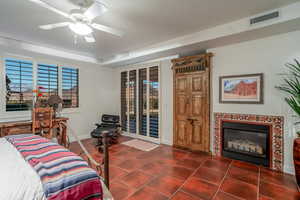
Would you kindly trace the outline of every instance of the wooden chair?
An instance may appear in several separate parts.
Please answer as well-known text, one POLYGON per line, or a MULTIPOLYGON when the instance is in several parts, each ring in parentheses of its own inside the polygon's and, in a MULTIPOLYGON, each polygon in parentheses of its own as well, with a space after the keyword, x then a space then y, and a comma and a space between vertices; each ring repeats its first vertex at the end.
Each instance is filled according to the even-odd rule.
POLYGON ((51 139, 53 136, 53 108, 49 107, 44 107, 46 108, 40 107, 36 108, 33 108, 32 115, 32 130, 33 134, 40 134, 40 135, 49 139, 51 139))

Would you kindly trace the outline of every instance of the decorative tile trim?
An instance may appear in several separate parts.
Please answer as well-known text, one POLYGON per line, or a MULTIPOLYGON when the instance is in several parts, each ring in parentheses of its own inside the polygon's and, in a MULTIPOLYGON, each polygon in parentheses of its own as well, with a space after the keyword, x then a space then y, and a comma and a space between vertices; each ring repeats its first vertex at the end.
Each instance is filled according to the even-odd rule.
POLYGON ((283 158, 284 144, 284 139, 283 135, 284 131, 284 118, 281 116, 254 115, 252 114, 243 114, 221 113, 214 113, 214 138, 213 143, 214 147, 214 154, 217 156, 221 156, 222 148, 222 131, 221 126, 223 121, 234 121, 239 122, 259 124, 268 125, 271 127, 271 133, 270 137, 272 142, 271 147, 270 168, 279 171, 283 171, 283 164, 284 156, 283 158))

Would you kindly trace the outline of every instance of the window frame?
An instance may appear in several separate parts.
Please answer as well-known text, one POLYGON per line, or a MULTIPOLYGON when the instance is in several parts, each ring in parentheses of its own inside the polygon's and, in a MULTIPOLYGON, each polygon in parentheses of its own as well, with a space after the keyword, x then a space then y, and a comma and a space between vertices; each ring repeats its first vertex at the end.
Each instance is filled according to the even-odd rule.
MULTIPOLYGON (((59 91, 60 89, 60 82, 61 82, 59 74, 60 68, 60 66, 56 64, 49 64, 49 62, 37 62, 36 65, 36 83, 34 88, 37 89, 40 85, 39 84, 39 66, 45 66, 43 67, 47 66, 46 67, 48 66, 53 67, 57 67, 57 88, 58 92, 57 90, 57 95, 60 95, 59 91)), ((41 86, 41 87, 45 87, 43 86, 41 86)), ((43 92, 42 89, 41 91, 43 92)), ((50 87, 50 84, 49 85, 50 87)))
POLYGON ((26 60, 22 59, 15 59, 10 57, 5 59, 5 86, 6 92, 5 96, 6 108, 5 108, 7 112, 20 111, 25 111, 30 110, 33 104, 34 98, 32 91, 34 89, 33 78, 33 62, 26 60), (8 84, 11 90, 11 96, 7 100, 7 93, 8 95, 7 86, 8 84), (24 100, 24 102, 22 102, 21 98, 24 94, 26 97, 27 93, 29 98, 24 100), (15 98, 16 102, 12 104, 11 100, 15 98), (10 106, 15 105, 15 108, 10 106), (7 81, 10 81, 9 85, 7 81))
POLYGON ((48 65, 56 65, 58 68, 58 95, 62 98, 62 67, 66 67, 73 68, 78 70, 78 107, 67 108, 63 108, 62 114, 74 113, 79 111, 80 107, 80 89, 79 91, 80 85, 80 68, 74 66, 74 64, 67 63, 61 62, 58 64, 54 61, 41 59, 37 59, 30 57, 25 56, 6 53, 1 55, 0 56, 1 61, 0 62, 0 73, 3 73, 0 77, 1 81, 0 90, 0 120, 11 120, 12 118, 15 120, 22 119, 28 119, 28 116, 30 116, 31 110, 19 111, 6 111, 6 95, 7 91, 6 90, 6 65, 5 60, 10 58, 12 59, 28 61, 33 63, 32 67, 33 69, 33 89, 36 89, 38 86, 38 64, 48 65))
POLYGON ((1 90, 1 101, 0 99, 1 106, 0 111, 5 114, 5 118, 9 119, 12 115, 13 116, 17 118, 23 118, 23 117, 28 115, 32 111, 28 110, 12 111, 7 111, 6 108, 6 96, 7 92, 6 87, 6 59, 10 59, 21 60, 25 61, 32 62, 33 82, 33 89, 35 88, 36 82, 36 70, 35 66, 36 64, 35 60, 31 57, 22 56, 11 54, 3 54, 1 57, 1 64, 0 71, 2 74, 2 80, 1 82, 2 88, 0 88, 1 90))
POLYGON ((80 72, 79 68, 73 67, 68 66, 70 65, 65 66, 67 65, 61 65, 60 67, 61 69, 59 70, 61 75, 59 91, 61 92, 60 95, 63 100, 63 68, 75 69, 77 72, 77 92, 76 96, 77 100, 77 104, 76 107, 63 107, 63 109, 78 109, 80 104, 79 88, 80 80, 79 81, 80 77, 80 72))

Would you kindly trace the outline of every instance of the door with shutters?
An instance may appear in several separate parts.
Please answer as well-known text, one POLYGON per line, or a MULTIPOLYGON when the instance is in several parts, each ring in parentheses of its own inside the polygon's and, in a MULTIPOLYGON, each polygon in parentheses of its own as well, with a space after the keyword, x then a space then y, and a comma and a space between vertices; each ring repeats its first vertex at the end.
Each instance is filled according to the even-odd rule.
POLYGON ((204 54, 206 55, 196 56, 178 59, 173 60, 174 66, 173 65, 174 75, 174 140, 174 145, 178 147, 185 148, 195 151, 199 151, 210 152, 210 78, 210 68, 209 64, 210 54, 204 54))
POLYGON ((147 66, 149 67, 144 66, 135 68, 121 72, 121 118, 122 128, 123 134, 132 137, 139 138, 144 140, 148 140, 156 143, 160 143, 160 91, 159 70, 159 66, 153 65, 147 66))

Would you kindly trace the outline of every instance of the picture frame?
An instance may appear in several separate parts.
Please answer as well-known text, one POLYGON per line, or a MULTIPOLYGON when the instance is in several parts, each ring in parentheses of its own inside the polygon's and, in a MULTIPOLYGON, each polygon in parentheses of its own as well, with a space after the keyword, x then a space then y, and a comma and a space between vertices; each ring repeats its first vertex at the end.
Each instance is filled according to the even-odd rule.
POLYGON ((219 103, 242 104, 263 104, 264 102, 264 90, 263 92, 264 86, 264 78, 263 73, 260 73, 256 74, 247 74, 241 75, 223 76, 219 77, 219 103))

